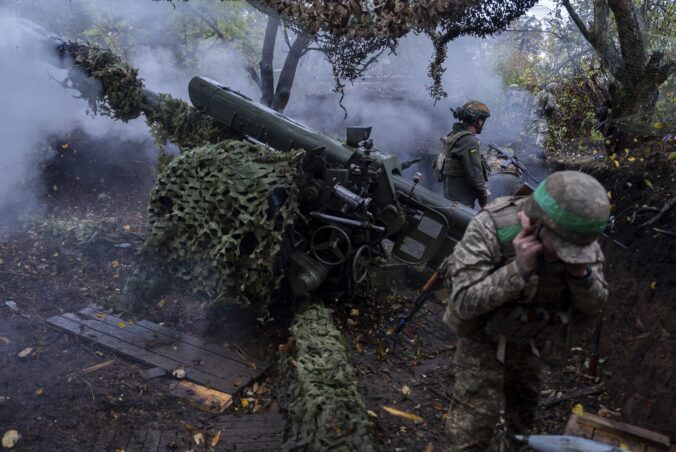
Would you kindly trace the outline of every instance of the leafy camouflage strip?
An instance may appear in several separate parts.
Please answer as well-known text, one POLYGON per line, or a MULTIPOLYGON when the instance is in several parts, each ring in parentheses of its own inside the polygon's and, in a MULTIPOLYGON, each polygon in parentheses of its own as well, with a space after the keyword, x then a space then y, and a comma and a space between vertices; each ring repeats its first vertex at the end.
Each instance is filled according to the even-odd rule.
POLYGON ((183 150, 211 143, 217 143, 228 138, 234 138, 233 133, 229 132, 227 128, 219 124, 212 118, 198 111, 187 103, 166 94, 159 94, 160 103, 151 110, 146 111, 147 122, 150 127, 154 137, 160 144, 166 144, 169 140, 183 150))
MULTIPOLYGON (((98 95, 98 101, 93 99, 90 93, 83 93, 92 106, 98 106, 102 113, 123 121, 127 121, 138 117, 143 111, 143 80, 138 77, 138 70, 123 61, 111 51, 97 46, 75 42, 70 42, 63 45, 63 50, 72 57, 74 65, 83 69, 87 74, 101 83, 101 91, 98 95)), ((77 90, 83 84, 77 83, 76 74, 70 73, 71 80, 77 90)))
POLYGON ((333 322, 330 310, 321 305, 313 304, 298 312, 290 329, 293 347, 289 353, 282 353, 280 357, 280 374, 283 393, 279 395, 289 414, 285 439, 284 450, 294 450, 371 451, 375 449, 370 425, 363 400, 358 390, 358 379, 355 369, 351 364, 345 340, 333 322))
POLYGON ((296 181, 301 153, 272 153, 263 147, 240 141, 231 140, 194 149, 180 155, 172 160, 159 176, 151 195, 148 214, 149 229, 144 247, 172 276, 186 283, 193 292, 210 300, 212 308, 220 304, 236 302, 254 305, 261 309, 265 307, 283 275, 281 269, 285 253, 280 253, 291 225, 296 216, 296 181))
POLYGON ((166 94, 160 94, 158 100, 150 101, 143 94, 143 79, 138 77, 138 70, 123 61, 111 51, 94 45, 75 42, 69 42, 62 45, 62 50, 70 55, 75 66, 81 68, 90 77, 99 82, 100 86, 92 87, 90 82, 83 80, 81 75, 73 71, 69 71, 69 80, 73 88, 78 90, 88 101, 94 111, 124 121, 134 119, 144 113, 154 137, 159 144, 165 144, 169 141, 185 149, 212 143, 217 143, 225 139, 234 137, 227 127, 219 124, 210 117, 199 112, 187 103, 166 94))

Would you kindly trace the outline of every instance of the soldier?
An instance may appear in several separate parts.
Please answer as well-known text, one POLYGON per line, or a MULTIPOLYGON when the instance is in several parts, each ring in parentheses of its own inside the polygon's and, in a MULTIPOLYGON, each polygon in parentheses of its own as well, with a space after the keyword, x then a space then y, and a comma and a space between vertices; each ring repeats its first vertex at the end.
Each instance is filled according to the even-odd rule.
POLYGON ((549 126, 548 122, 559 110, 556 98, 556 93, 558 89, 558 85, 553 82, 546 85, 544 89, 539 92, 535 97, 531 114, 531 119, 533 123, 533 131, 535 135, 536 146, 543 147, 549 131, 549 126))
POLYGON ((452 290, 444 320, 457 334, 455 384, 447 424, 449 451, 485 451, 499 419, 502 399, 507 432, 503 446, 507 451, 516 448, 511 439, 514 433, 525 433, 532 427, 539 398, 542 360, 562 357, 583 328, 589 329, 607 297, 607 286, 603 273, 603 254, 596 240, 607 224, 610 208, 605 189, 595 178, 580 172, 564 171, 550 174, 529 197, 502 197, 491 203, 472 220, 463 237, 440 270, 444 280, 452 282, 452 290))
POLYGON ((480 134, 487 118, 490 117, 490 109, 484 104, 477 101, 470 101, 453 111, 453 116, 461 122, 453 123, 452 132, 442 139, 444 148, 438 157, 433 169, 439 181, 443 181, 443 194, 448 199, 462 203, 473 208, 476 200, 482 208, 487 202, 489 195, 486 185, 488 174, 482 159, 478 140, 475 135, 480 134))

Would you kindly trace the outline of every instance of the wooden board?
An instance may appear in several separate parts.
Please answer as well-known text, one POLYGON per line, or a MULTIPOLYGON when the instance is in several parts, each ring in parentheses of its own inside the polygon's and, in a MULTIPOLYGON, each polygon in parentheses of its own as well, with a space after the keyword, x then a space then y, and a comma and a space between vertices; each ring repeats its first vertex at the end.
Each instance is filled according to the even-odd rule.
POLYGON ((629 449, 633 452, 661 452, 669 450, 670 442, 667 436, 635 426, 615 421, 596 415, 585 413, 580 416, 572 414, 566 426, 564 434, 583 437, 606 444, 629 449))
POLYGON ((67 313, 49 318, 47 322, 53 326, 93 341, 107 348, 131 358, 165 370, 170 374, 179 369, 185 370, 185 378, 205 386, 233 395, 259 376, 268 367, 267 363, 250 359, 241 352, 232 350, 209 343, 201 338, 194 337, 147 321, 137 323, 129 322, 91 305, 76 314, 67 313))
POLYGON ((93 451, 98 452, 106 452, 119 450, 143 452, 162 452, 171 450, 262 451, 281 451, 284 420, 281 414, 262 413, 240 416, 222 416, 211 426, 207 429, 195 429, 189 433, 185 428, 167 429, 128 430, 120 429, 105 430, 100 433, 93 451), (204 435, 205 445, 198 446, 194 443, 193 434, 200 432, 204 435), (211 448, 211 442, 220 430, 220 439, 215 448, 211 448))

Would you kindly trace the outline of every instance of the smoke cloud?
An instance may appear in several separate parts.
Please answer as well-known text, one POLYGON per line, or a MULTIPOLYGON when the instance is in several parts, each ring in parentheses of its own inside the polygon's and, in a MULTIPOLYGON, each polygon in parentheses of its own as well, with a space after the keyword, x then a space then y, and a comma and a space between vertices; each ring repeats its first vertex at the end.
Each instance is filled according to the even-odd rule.
MULTIPOLYGON (((0 128, 4 141, 0 161, 0 206, 31 196, 31 181, 37 162, 48 157, 42 144, 47 136, 77 127, 94 136, 150 141, 149 134, 142 119, 125 124, 102 117, 87 116, 87 105, 54 82, 67 74, 43 62, 49 60, 49 50, 30 42, 20 31, 16 19, 22 16, 67 39, 81 38, 95 23, 100 34, 94 38, 106 40, 106 27, 119 27, 114 31, 123 36, 122 42, 110 42, 136 68, 148 88, 188 100, 187 83, 195 74, 210 77, 256 100, 261 94, 246 69, 247 62, 234 43, 225 43, 218 38, 192 38, 191 46, 185 46, 186 37, 176 34, 176 24, 195 17, 195 8, 202 8, 216 17, 231 7, 228 2, 205 3, 195 0, 174 3, 130 0, 107 1, 103 0, 25 0, 2 12, 3 39, 0 43, 0 97, 5 101, 0 128), (175 48, 187 48, 188 54, 177 54, 175 48)), ((421 35, 409 35, 401 40, 396 54, 382 56, 364 78, 346 86, 344 102, 348 117, 339 105, 340 96, 333 92, 331 69, 320 52, 309 52, 302 58, 286 114, 316 129, 343 139, 346 125, 373 125, 372 137, 379 149, 405 159, 426 156, 425 168, 413 167, 408 172, 424 170, 423 185, 436 188, 427 166, 440 149, 440 138, 449 132, 453 121, 450 109, 473 99, 487 103, 494 111, 481 136, 483 142, 504 144, 517 140, 526 122, 514 121, 515 117, 527 117, 527 107, 521 112, 507 111, 504 85, 494 69, 501 56, 494 45, 500 38, 462 38, 450 43, 443 81, 448 97, 436 103, 428 96, 426 88, 431 82, 426 72, 433 50, 429 38, 421 35)), ((276 76, 284 61, 287 45, 279 32, 274 64, 276 76)))

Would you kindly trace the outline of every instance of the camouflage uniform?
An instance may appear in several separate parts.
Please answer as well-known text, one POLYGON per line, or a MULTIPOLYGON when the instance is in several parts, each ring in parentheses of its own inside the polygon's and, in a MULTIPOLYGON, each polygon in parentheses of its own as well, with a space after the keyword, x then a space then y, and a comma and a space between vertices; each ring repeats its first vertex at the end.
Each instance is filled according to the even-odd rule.
POLYGON ((581 329, 588 328, 607 297, 607 286, 602 272, 603 256, 597 242, 585 246, 585 259, 589 266, 589 273, 581 279, 569 275, 563 262, 547 263, 542 261, 534 275, 524 275, 516 261, 512 241, 522 228, 517 215, 529 198, 519 197, 506 197, 495 200, 473 219, 442 272, 447 283, 452 282, 452 291, 444 321, 457 333, 456 380, 447 425, 449 451, 485 451, 500 416, 500 406, 504 398, 506 427, 509 435, 526 432, 532 427, 539 398, 541 360, 567 350, 572 339, 579 336, 581 329))
POLYGON ((443 182, 443 193, 446 198, 473 207, 477 199, 482 206, 487 201, 486 192, 487 172, 483 164, 478 140, 475 135, 468 131, 462 123, 454 123, 452 132, 442 139, 444 149, 435 166, 435 170, 439 172, 443 182))
POLYGON ((549 131, 548 121, 559 109, 556 98, 555 92, 558 87, 556 83, 550 83, 536 95, 531 113, 532 126, 535 137, 536 146, 543 147, 549 131))

